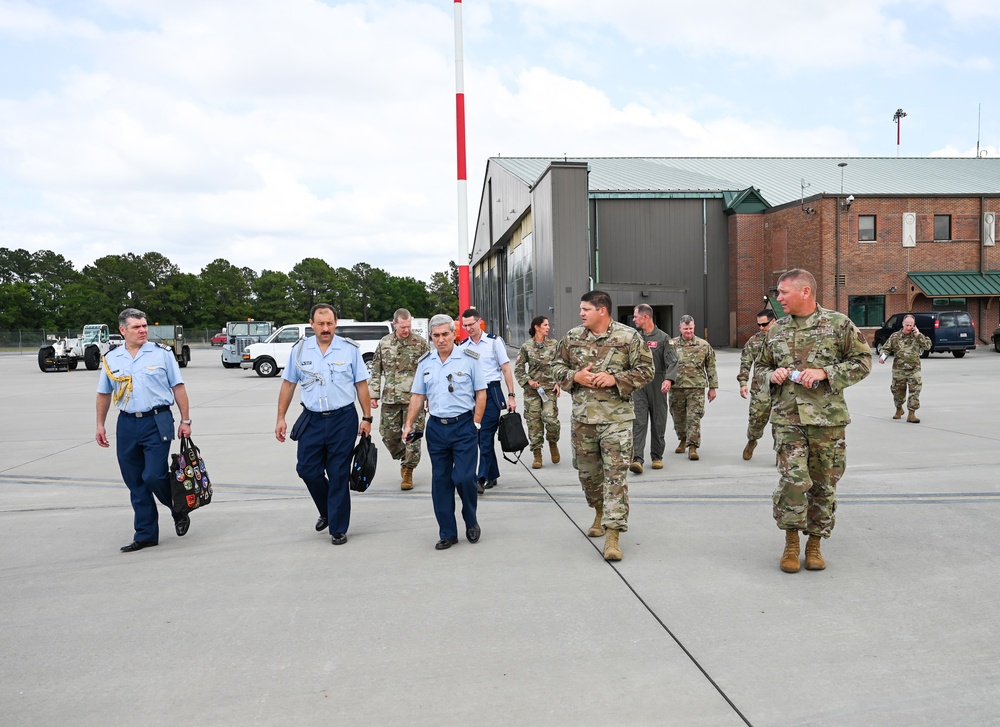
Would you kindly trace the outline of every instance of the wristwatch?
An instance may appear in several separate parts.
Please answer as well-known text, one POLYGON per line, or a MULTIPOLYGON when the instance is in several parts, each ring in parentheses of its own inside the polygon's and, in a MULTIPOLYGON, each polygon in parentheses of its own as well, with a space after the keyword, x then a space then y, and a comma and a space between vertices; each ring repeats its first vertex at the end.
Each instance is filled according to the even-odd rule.
POLYGON ((366 422, 371 423, 373 422, 373 418, 372 416, 368 416, 366 417, 362 417, 362 421, 366 422))
POLYGON ((475 422, 474 420, 474 425, 478 431, 479 430, 481 429, 481 423, 479 422, 475 422))
POLYGON ((509 393, 508 396, 508 398, 514 398, 515 396, 515 394, 513 393, 509 393))
POLYGON ((180 420, 180 423, 183 424, 191 425, 192 424, 192 420, 188 419, 184 419, 180 420))

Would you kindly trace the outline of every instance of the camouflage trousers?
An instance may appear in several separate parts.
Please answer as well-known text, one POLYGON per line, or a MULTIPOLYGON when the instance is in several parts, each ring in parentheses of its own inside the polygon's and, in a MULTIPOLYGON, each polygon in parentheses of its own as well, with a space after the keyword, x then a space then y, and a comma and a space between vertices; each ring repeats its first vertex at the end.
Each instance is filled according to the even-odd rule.
POLYGON ((669 407, 678 440, 685 440, 689 446, 700 447, 701 421, 705 413, 706 393, 705 388, 680 388, 674 387, 669 391, 670 397, 669 407))
POLYGON ((532 451, 541 450, 544 438, 551 442, 558 442, 561 431, 560 423, 558 419, 558 408, 556 398, 551 390, 547 391, 548 400, 544 404, 536 393, 525 390, 523 399, 524 413, 527 426, 529 441, 529 446, 532 451))
POLYGON ((759 440, 763 435, 764 429, 770 418, 771 408, 771 401, 769 392, 769 388, 762 388, 757 391, 751 391, 750 395, 749 418, 747 433, 747 440, 759 440))
POLYGON ((593 508, 601 507, 603 512, 602 523, 606 529, 627 532, 629 510, 627 474, 632 448, 632 421, 628 421, 597 424, 572 423, 571 438, 574 454, 574 462, 588 505, 593 508))
POLYGON ((803 426, 775 425, 773 430, 778 458, 779 482, 773 496, 773 514, 779 528, 783 530, 798 530, 808 534, 829 537, 835 523, 836 499, 836 486, 846 468, 845 426, 803 426))
POLYGON ((632 459, 643 462, 647 431, 650 430, 650 450, 651 460, 661 460, 665 447, 664 435, 668 416, 668 404, 666 395, 661 392, 658 383, 653 383, 634 391, 632 395, 635 417, 633 421, 633 444, 632 459))
MULTIPOLYGON (((402 460, 401 467, 415 468, 421 459, 421 439, 406 445, 402 440, 402 431, 409 405, 405 404, 384 404, 380 406, 379 432, 383 443, 389 452, 393 460, 402 460)), ((413 429, 423 431, 425 424, 425 413, 422 409, 414 422, 413 429)))
POLYGON ((905 399, 908 410, 916 410, 920 407, 919 398, 922 388, 922 377, 920 371, 910 372, 899 372, 893 371, 890 386, 895 406, 901 409, 905 399), (909 396, 906 395, 909 388, 909 396))

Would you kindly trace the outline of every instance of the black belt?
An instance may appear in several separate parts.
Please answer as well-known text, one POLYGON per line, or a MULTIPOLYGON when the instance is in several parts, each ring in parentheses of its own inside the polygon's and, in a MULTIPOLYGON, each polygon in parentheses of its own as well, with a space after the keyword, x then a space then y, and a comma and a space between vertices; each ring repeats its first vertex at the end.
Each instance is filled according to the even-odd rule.
POLYGON ((488 386, 493 386, 500 387, 501 385, 501 380, 497 380, 495 381, 486 382, 488 386))
POLYGON ((168 407, 158 407, 145 412, 138 412, 132 413, 123 411, 119 415, 130 418, 142 418, 148 416, 154 416, 164 412, 169 412, 171 407, 167 406, 168 407))
POLYGON ((317 411, 306 409, 303 404, 303 408, 312 416, 319 417, 329 417, 343 412, 348 409, 354 409, 354 403, 343 406, 337 409, 325 411, 317 411))
POLYGON ((429 418, 438 423, 444 425, 449 425, 458 423, 464 421, 473 416, 473 411, 469 411, 454 417, 440 417, 432 416, 429 418))

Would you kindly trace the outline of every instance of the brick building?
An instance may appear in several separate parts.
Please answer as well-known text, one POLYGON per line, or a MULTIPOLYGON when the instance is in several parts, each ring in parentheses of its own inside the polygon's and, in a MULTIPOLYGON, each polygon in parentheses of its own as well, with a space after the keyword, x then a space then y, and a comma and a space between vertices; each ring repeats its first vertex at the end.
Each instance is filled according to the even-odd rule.
POLYGON ((819 304, 846 312, 870 336, 888 315, 908 310, 961 309, 971 313, 982 343, 1000 323, 1000 255, 995 246, 996 216, 1000 209, 1000 160, 976 158, 603 158, 554 161, 534 158, 489 159, 471 258, 474 300, 491 327, 514 342, 524 339, 532 316, 549 315, 556 336, 576 324, 579 296, 596 287, 611 292, 617 320, 626 320, 637 302, 652 305, 660 328, 674 333, 679 315, 693 314, 701 334, 718 346, 743 344, 756 329, 755 314, 773 295, 778 275, 789 268, 804 267, 817 276, 819 304))

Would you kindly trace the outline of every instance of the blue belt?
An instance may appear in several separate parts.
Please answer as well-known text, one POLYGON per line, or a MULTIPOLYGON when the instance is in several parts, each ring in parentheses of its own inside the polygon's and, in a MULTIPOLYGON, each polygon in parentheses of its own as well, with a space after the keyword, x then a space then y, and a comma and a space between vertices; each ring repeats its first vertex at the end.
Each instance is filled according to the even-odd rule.
POLYGON ((495 387, 500 387, 501 383, 501 380, 497 379, 499 380, 487 382, 488 387, 497 386, 495 387))
POLYGON ((133 413, 122 411, 120 412, 120 416, 131 418, 142 418, 148 416, 154 416, 164 412, 170 412, 170 406, 166 406, 164 407, 157 407, 145 412, 137 412, 133 413))
POLYGON ((453 417, 441 417, 431 416, 430 419, 442 425, 449 425, 458 423, 466 420, 472 417, 474 412, 471 410, 460 415, 453 417))
POLYGON ((317 411, 306 409, 303 404, 303 408, 312 416, 319 417, 328 417, 343 413, 345 410, 355 408, 353 403, 333 410, 323 411, 317 411))

